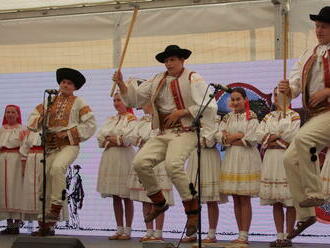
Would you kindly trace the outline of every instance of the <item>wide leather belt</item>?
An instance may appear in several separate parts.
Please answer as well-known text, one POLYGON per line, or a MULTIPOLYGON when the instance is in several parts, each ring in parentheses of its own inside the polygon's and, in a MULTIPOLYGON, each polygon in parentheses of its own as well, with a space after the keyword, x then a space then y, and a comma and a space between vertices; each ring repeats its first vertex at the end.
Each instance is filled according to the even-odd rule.
POLYGON ((57 133, 49 133, 47 134, 46 135, 46 149, 48 150, 59 149, 65 146, 70 145, 70 142, 68 137, 63 138, 59 138, 56 134, 57 133))
POLYGON ((165 114, 159 113, 160 129, 161 130, 176 128, 182 128, 182 125, 179 119, 176 123, 173 124, 169 127, 165 127, 165 121, 166 117, 167 117, 171 114, 165 114))
POLYGON ((328 105, 319 107, 320 108, 315 108, 313 109, 311 108, 306 111, 306 118, 307 120, 320 114, 330 111, 330 102, 328 105))

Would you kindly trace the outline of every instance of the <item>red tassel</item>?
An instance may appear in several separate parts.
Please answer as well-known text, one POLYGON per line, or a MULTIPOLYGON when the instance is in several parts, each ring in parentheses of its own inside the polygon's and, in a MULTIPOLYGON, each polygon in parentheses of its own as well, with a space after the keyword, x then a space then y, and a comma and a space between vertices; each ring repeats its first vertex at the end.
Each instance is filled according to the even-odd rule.
POLYGON ((127 112, 133 114, 134 116, 134 112, 133 108, 127 108, 127 112))

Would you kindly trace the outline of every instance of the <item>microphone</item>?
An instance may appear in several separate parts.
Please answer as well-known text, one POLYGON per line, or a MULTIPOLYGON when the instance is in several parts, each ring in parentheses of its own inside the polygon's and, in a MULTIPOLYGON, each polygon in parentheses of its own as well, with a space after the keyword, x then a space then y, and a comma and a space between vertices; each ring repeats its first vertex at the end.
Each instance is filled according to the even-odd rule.
POLYGON ((214 87, 214 88, 218 90, 222 90, 229 93, 232 93, 232 88, 229 87, 225 85, 220 84, 216 84, 212 83, 210 85, 214 87))
POLYGON ((51 94, 58 95, 59 93, 60 92, 56 89, 46 89, 45 92, 49 94, 51 94))

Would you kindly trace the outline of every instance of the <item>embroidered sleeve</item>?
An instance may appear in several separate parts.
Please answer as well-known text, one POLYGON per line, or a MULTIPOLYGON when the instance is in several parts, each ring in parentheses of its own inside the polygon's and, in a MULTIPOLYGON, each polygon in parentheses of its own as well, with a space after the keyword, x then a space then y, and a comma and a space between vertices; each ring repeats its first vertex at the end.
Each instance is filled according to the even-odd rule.
POLYGON ((44 105, 40 104, 39 105, 38 104, 30 115, 28 119, 28 129, 32 130, 33 131, 39 131, 41 129, 41 125, 43 112, 43 106, 44 105))
POLYGON ((132 114, 128 114, 127 117, 128 122, 134 121, 137 120, 136 116, 132 114))
POLYGON ((96 135, 97 140, 100 148, 104 148, 105 146, 106 141, 106 136, 110 135, 109 134, 109 127, 113 121, 116 121, 115 116, 114 116, 107 118, 107 120, 105 122, 98 131, 96 135))
POLYGON ((290 118, 289 122, 287 126, 288 127, 282 128, 281 132, 282 131, 281 137, 285 142, 290 143, 291 143, 294 137, 300 128, 300 123, 301 123, 299 114, 296 112, 292 111, 292 116, 289 116, 286 118, 290 118))
POLYGON ((95 133, 96 129, 96 121, 93 113, 88 105, 87 106, 81 98, 80 101, 79 117, 78 125, 68 130, 68 136, 71 144, 74 144, 85 141, 88 139, 95 133))
POLYGON ((229 119, 230 113, 229 113, 225 115, 220 123, 218 127, 218 129, 215 135, 216 141, 221 144, 224 145, 226 144, 224 137, 223 132, 227 130, 227 124, 229 119))
POLYGON ((157 76, 150 80, 144 80, 144 82, 140 84, 137 82, 140 80, 133 79, 129 79, 126 84, 127 88, 127 94, 122 94, 121 96, 123 101, 127 107, 140 107, 144 105, 149 101, 150 101, 152 93, 152 85, 157 82, 157 78, 160 78, 158 77, 157 76))
POLYGON ((245 147, 246 146, 255 146, 257 143, 257 138, 256 131, 259 125, 259 123, 256 114, 252 111, 251 110, 250 117, 251 117, 247 124, 246 130, 244 136, 241 140, 245 147))
POLYGON ((229 114, 226 114, 223 118, 220 124, 226 124, 229 118, 229 114))
POLYGON ((190 83, 194 84, 195 83, 205 83, 205 81, 199 74, 195 72, 191 72, 189 75, 189 77, 190 83))
POLYGON ((268 113, 262 120, 262 122, 266 122, 265 123, 269 120, 270 116, 268 113))
POLYGON ((88 115, 92 113, 92 111, 90 107, 86 105, 87 106, 82 107, 79 112, 79 117, 81 120, 85 120, 83 119, 88 118, 88 115))
POLYGON ((301 92, 302 91, 301 86, 301 74, 303 69, 304 63, 304 61, 306 58, 308 50, 306 50, 304 54, 300 57, 293 67, 290 73, 289 78, 289 83, 290 85, 292 98, 296 98, 301 92))
MULTIPOLYGON (((128 135, 123 136, 123 143, 127 145, 131 144, 131 145, 139 147, 143 142, 143 139, 140 134, 140 129, 143 128, 143 122, 139 121, 137 121, 135 126, 132 131, 127 134, 128 135)), ((150 124, 150 128, 151 130, 151 126, 150 124)))
POLYGON ((206 122, 202 122, 201 137, 201 141, 202 147, 209 148, 211 148, 215 146, 216 142, 216 134, 218 127, 217 117, 215 114, 212 119, 210 117, 209 120, 206 122))
MULTIPOLYGON (((190 89, 191 87, 191 93, 194 104, 187 108, 193 117, 197 117, 196 116, 202 102, 204 107, 208 100, 208 96, 203 102, 203 98, 206 91, 209 92, 205 95, 209 95, 212 93, 205 82, 203 78, 197 73, 193 73, 191 76, 190 89)), ((217 105, 215 100, 213 99, 206 109, 203 115, 203 119, 205 119, 205 121, 210 121, 208 120, 213 119, 212 115, 216 115, 217 111, 217 105)))
POLYGON ((120 143, 123 146, 127 146, 134 145, 133 143, 132 145, 132 140, 126 138, 132 135, 134 136, 134 134, 133 133, 135 128, 138 124, 138 122, 136 116, 132 114, 129 114, 126 116, 127 120, 127 126, 124 128, 123 133, 121 136, 120 143))
POLYGON ((30 147, 28 144, 28 136, 26 136, 23 141, 20 147, 19 151, 23 158, 25 158, 25 161, 28 154, 30 147))
POLYGON ((257 116, 255 112, 251 111, 250 114, 250 120, 255 119, 257 119, 257 116))
POLYGON ((296 114, 292 116, 291 120, 294 121, 299 121, 299 123, 301 119, 299 114, 296 114))
POLYGON ((269 133, 267 122, 269 119, 269 114, 267 114, 263 119, 259 125, 256 131, 257 142, 260 144, 262 144, 266 137, 269 133))

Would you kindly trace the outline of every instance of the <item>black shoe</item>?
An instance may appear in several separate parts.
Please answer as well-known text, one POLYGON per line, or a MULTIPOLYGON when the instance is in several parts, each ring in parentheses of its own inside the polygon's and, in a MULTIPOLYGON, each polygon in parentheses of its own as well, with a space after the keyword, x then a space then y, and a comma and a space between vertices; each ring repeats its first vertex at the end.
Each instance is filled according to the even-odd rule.
POLYGON ((12 228, 8 228, 7 226, 7 228, 1 231, 0 234, 3 235, 18 235, 19 233, 19 229, 18 227, 12 228))
POLYGON ((278 247, 282 248, 287 247, 292 247, 292 241, 288 239, 282 239, 284 240, 278 239, 277 240, 270 242, 269 245, 271 247, 278 247))
POLYGON ((297 222, 295 229, 290 233, 288 234, 287 239, 291 240, 297 236, 310 226, 314 224, 317 221, 315 216, 311 216, 305 221, 301 221, 297 222))

